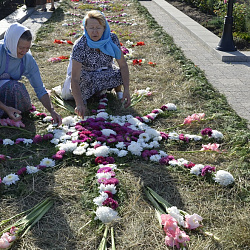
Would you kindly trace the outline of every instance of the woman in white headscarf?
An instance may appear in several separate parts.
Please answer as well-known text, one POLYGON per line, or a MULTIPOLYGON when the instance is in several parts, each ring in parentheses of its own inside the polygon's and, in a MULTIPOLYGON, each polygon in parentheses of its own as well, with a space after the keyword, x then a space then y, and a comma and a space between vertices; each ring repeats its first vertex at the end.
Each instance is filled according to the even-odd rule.
POLYGON ((37 96, 43 105, 51 114, 54 123, 61 124, 61 119, 60 115, 56 113, 52 105, 48 94, 42 81, 38 67, 29 50, 31 46, 32 36, 30 30, 18 23, 13 23, 8 29, 5 34, 4 39, 0 41, 0 118, 6 116, 16 121, 21 119, 21 113, 28 111, 32 108, 30 97, 24 84, 18 81, 25 75, 34 89, 37 96))

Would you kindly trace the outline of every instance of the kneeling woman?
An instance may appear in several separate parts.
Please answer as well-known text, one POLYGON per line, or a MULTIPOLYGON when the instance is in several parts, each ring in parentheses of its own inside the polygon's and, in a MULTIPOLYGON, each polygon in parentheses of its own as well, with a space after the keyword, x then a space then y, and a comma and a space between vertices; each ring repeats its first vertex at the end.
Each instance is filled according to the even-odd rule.
POLYGON ((14 22, 8 29, 5 34, 4 39, 0 41, 0 117, 8 116, 12 119, 16 121, 21 119, 21 113, 28 111, 32 108, 30 97, 24 84, 19 81, 23 75, 27 77, 37 96, 43 105, 50 113, 53 119, 53 122, 59 125, 62 123, 61 116, 55 112, 51 103, 49 96, 41 79, 39 69, 34 59, 29 51, 31 44, 32 36, 30 31, 24 26, 14 22))
POLYGON ((117 36, 110 32, 110 28, 103 14, 99 11, 94 10, 87 13, 83 21, 84 29, 85 31, 82 37, 75 43, 71 57, 72 57, 71 89, 76 103, 75 111, 78 116, 84 117, 87 101, 91 96, 104 90, 115 88, 118 97, 122 102, 126 101, 125 107, 129 107, 131 100, 130 101, 129 84, 129 70, 126 61, 120 48, 120 44, 117 36), (119 68, 113 64, 113 58, 115 58, 119 66, 119 68), (124 89, 122 93, 122 85, 124 89))

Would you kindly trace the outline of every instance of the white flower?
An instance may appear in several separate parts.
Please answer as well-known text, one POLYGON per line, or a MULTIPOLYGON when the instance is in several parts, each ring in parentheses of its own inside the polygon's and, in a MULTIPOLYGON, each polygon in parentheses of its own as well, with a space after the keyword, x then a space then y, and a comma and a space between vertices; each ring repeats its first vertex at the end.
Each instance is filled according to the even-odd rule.
POLYGON ((177 110, 177 108, 175 104, 171 103, 166 103, 168 104, 164 104, 167 106, 167 110, 173 110, 171 111, 177 110))
POLYGON ((67 152, 73 152, 77 147, 77 143, 73 143, 72 141, 66 141, 66 142, 58 144, 57 146, 59 149, 60 150, 65 150, 67 152))
POLYGON ((96 175, 97 179, 106 178, 106 179, 110 179, 111 177, 111 173, 109 172, 105 172, 107 173, 100 172, 102 173, 96 173, 96 175))
POLYGON ((221 185, 226 186, 231 184, 235 181, 233 176, 228 172, 223 170, 218 170, 220 171, 217 171, 214 178, 213 178, 215 182, 219 183, 221 185))
POLYGON ((48 122, 52 121, 53 118, 51 116, 47 116, 43 118, 43 122, 48 122))
POLYGON ((160 145, 158 141, 153 141, 149 143, 149 147, 152 148, 158 148, 160 145))
POLYGON ((150 157, 150 161, 156 162, 160 162, 159 161, 161 158, 162 157, 158 154, 156 154, 151 156, 150 157))
POLYGON ((10 139, 4 139, 3 141, 3 145, 13 145, 14 143, 14 141, 10 139))
POLYGON ((159 154, 163 157, 165 157, 169 155, 165 152, 161 150, 160 149, 159 154))
POLYGON ((90 156, 95 154, 95 149, 93 148, 88 148, 86 154, 86 156, 90 156))
POLYGON ((57 145, 59 143, 59 139, 55 138, 53 138, 50 142, 53 144, 57 145))
POLYGON ((114 130, 108 129, 102 129, 101 131, 103 135, 107 136, 107 137, 111 135, 111 134, 116 135, 117 134, 114 130))
POLYGON ((25 139, 24 137, 23 143, 26 145, 34 143, 33 142, 33 140, 31 139, 25 139))
POLYGON ((115 164, 109 164, 103 165, 105 164, 99 164, 98 167, 101 168, 105 167, 109 167, 113 170, 117 168, 117 165, 115 164))
POLYGON ((39 170, 37 167, 33 166, 28 166, 27 165, 26 170, 28 174, 32 174, 38 172, 39 170))
POLYGON ((197 175, 197 176, 201 174, 202 170, 204 167, 204 165, 200 164, 196 164, 195 166, 190 169, 190 173, 193 174, 197 175))
POLYGON ((180 212, 176 206, 172 206, 172 207, 166 209, 169 214, 174 218, 177 220, 178 224, 184 227, 185 224, 183 216, 180 213, 180 212))
POLYGON ((169 138, 169 139, 174 140, 179 140, 179 134, 178 134, 175 132, 171 132, 168 134, 169 138))
POLYGON ((44 159, 40 161, 40 165, 48 167, 54 167, 55 165, 55 161, 51 159, 47 158, 44 158, 44 159))
POLYGON ((4 183, 6 185, 16 184, 14 183, 19 180, 19 176, 15 174, 10 174, 6 176, 5 176, 2 181, 2 183, 4 183))
POLYGON ((141 152, 143 149, 140 144, 136 143, 137 142, 132 141, 130 145, 129 145, 127 149, 134 155, 140 156, 141 154, 141 152))
POLYGON ((95 219, 99 219, 100 220, 104 223, 106 223, 113 222, 111 221, 121 218, 118 215, 118 213, 116 211, 109 207, 103 206, 99 206, 96 211, 96 215, 95 219))
POLYGON ((79 146, 86 148, 90 145, 86 142, 82 142, 82 144, 81 142, 79 146))
POLYGON ((55 131, 54 132, 54 138, 59 139, 67 134, 63 131, 61 130, 57 130, 55 131))
POLYGON ((101 112, 96 115, 97 118, 101 117, 105 119, 108 119, 109 118, 109 114, 105 112, 101 112))
POLYGON ((123 157, 127 155, 128 153, 129 152, 125 150, 121 150, 120 152, 119 150, 118 157, 123 157))
POLYGON ((65 134, 60 137, 60 141, 62 141, 62 142, 67 140, 71 140, 71 136, 66 134, 65 134))
POLYGON ((169 160, 169 165, 174 166, 178 166, 178 161, 174 159, 170 161, 169 160))
POLYGON ((223 134, 220 132, 216 130, 212 130, 212 137, 216 139, 222 139, 223 138, 223 134))
POLYGON ((85 153, 86 151, 87 150, 83 147, 80 146, 78 147, 75 149, 74 148, 73 154, 77 155, 81 155, 85 153))
POLYGON ((146 142, 148 142, 150 139, 150 135, 147 133, 145 132, 139 135, 139 139, 141 139, 146 142))
POLYGON ((143 121, 147 123, 151 121, 148 117, 144 116, 142 117, 141 117, 143 121))
POLYGON ((96 157, 100 156, 107 157, 109 155, 109 151, 110 151, 108 146, 101 146, 96 148, 94 153, 96 157))
POLYGON ((102 203, 108 198, 108 194, 104 192, 103 192, 100 194, 101 195, 93 199, 94 204, 96 204, 98 206, 102 206, 102 203))
POLYGON ((121 149, 125 149, 126 147, 125 143, 123 142, 118 142, 116 145, 117 148, 121 149))
POLYGON ((118 191, 116 191, 116 186, 113 184, 103 185, 105 184, 100 184, 99 188, 100 192, 99 190, 100 193, 105 191, 109 191, 113 194, 114 194, 118 191))
POLYGON ((62 120, 62 123, 63 125, 74 126, 76 122, 74 118, 71 116, 66 116, 68 117, 64 117, 62 120))
POLYGON ((115 148, 110 148, 109 151, 110 149, 110 153, 118 155, 117 154, 119 153, 119 149, 115 148))

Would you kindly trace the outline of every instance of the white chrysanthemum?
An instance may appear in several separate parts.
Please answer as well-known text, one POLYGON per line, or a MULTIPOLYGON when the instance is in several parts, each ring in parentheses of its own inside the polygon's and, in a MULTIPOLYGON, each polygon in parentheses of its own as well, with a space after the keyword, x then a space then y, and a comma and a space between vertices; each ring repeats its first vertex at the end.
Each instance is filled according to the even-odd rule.
POLYGON ((57 145, 60 141, 59 139, 55 138, 53 138, 50 142, 53 144, 57 145))
POLYGON ((118 142, 116 145, 117 148, 121 149, 125 149, 126 147, 125 143, 123 142, 118 142))
POLYGON ((97 114, 96 117, 98 118, 103 117, 101 118, 108 119, 109 118, 109 114, 105 112, 101 112, 97 114))
POLYGON ((149 128, 150 127, 146 124, 141 122, 141 123, 138 124, 138 128, 141 130, 147 131, 145 130, 149 128))
POLYGON ((102 206, 103 202, 108 198, 108 194, 104 192, 103 192, 100 194, 101 195, 93 199, 94 204, 96 204, 98 206, 102 206))
POLYGON ((53 117, 52 119, 52 116, 47 116, 42 119, 44 123, 45 122, 49 122, 52 121, 53 117))
POLYGON ((101 99, 100 98, 100 102, 107 102, 109 100, 105 97, 101 99))
POLYGON ((137 142, 132 141, 130 145, 129 145, 127 149, 134 155, 140 156, 141 154, 141 152, 143 149, 140 144, 136 143, 137 142))
POLYGON ((158 114, 154 113, 150 113, 149 116, 153 117, 151 118, 156 118, 158 114))
POLYGON ((102 143, 98 141, 95 141, 90 144, 93 148, 94 147, 97 145, 101 145, 102 143))
POLYGON ((33 142, 33 140, 31 139, 25 139, 24 137, 23 143, 26 145, 32 144, 33 142))
POLYGON ((53 132, 55 128, 54 128, 53 124, 49 124, 47 128, 48 133, 49 132, 53 132))
POLYGON ((128 153, 128 151, 124 150, 120 150, 117 156, 119 157, 123 157, 127 155, 128 153))
POLYGON ((179 134, 178 134, 175 132, 170 132, 168 135, 170 140, 179 140, 179 134))
POLYGON ((178 160, 177 158, 178 164, 178 166, 184 166, 184 164, 188 164, 190 162, 188 161, 183 158, 179 158, 178 160))
POLYGON ((144 122, 149 123, 151 121, 148 117, 144 116, 142 117, 141 117, 144 122))
POLYGON ((102 129, 101 131, 103 135, 107 136, 107 137, 111 135, 111 134, 116 135, 117 134, 114 130, 108 129, 102 129))
POLYGON ((155 141, 161 141, 162 140, 162 136, 157 136, 152 139, 155 141))
POLYGON ((14 141, 10 139, 4 139, 3 141, 3 145, 13 145, 14 143, 14 141))
POLYGON ((182 215, 181 216, 180 212, 176 206, 172 206, 172 207, 165 209, 167 210, 167 214, 168 212, 172 217, 176 219, 178 224, 184 227, 185 225, 184 219, 182 215))
POLYGON ((216 130, 212 130, 212 137, 216 139, 222 139, 224 137, 222 133, 216 130))
POLYGON ((118 155, 119 151, 119 149, 115 148, 111 148, 109 149, 111 154, 115 154, 118 155))
POLYGON ((150 157, 150 161, 156 162, 160 162, 159 161, 161 158, 162 157, 158 154, 156 154, 151 156, 150 157))
POLYGON ((65 125, 70 126, 74 126, 76 122, 74 118, 71 116, 66 116, 68 117, 64 117, 62 120, 62 124, 65 125))
POLYGON ((190 169, 190 173, 193 174, 197 175, 197 176, 201 174, 202 170, 204 167, 204 165, 202 164, 196 164, 195 166, 190 169))
POLYGON ((78 147, 75 149, 74 148, 73 154, 76 155, 83 155, 86 151, 87 150, 83 147, 80 146, 78 147))
POLYGON ((56 130, 58 131, 54 131, 54 138, 59 139, 67 134, 62 130, 56 130))
POLYGON ((101 168, 105 167, 109 167, 113 170, 117 168, 117 165, 115 164, 109 164, 103 165, 105 164, 99 164, 98 167, 101 168))
POLYGON ((2 181, 2 183, 4 183, 6 185, 16 184, 14 183, 19 180, 19 176, 15 174, 10 174, 6 176, 5 176, 2 181))
POLYGON ((221 185, 226 186, 231 184, 235 181, 233 176, 228 172, 223 170, 218 170, 220 171, 217 171, 214 178, 213 178, 215 182, 219 183, 221 185))
POLYGON ((64 142, 63 141, 71 140, 71 136, 66 134, 60 137, 60 141, 64 142))
POLYGON ((85 148, 86 149, 89 145, 89 143, 85 142, 83 142, 79 144, 79 146, 85 148))
POLYGON ((26 170, 28 174, 32 174, 38 172, 39 170, 37 167, 33 166, 28 166, 27 165, 26 170))
POLYGON ((161 150, 160 149, 159 154, 163 157, 165 157, 169 155, 165 152, 161 150))
POLYGON ((113 194, 115 194, 117 192, 116 187, 114 184, 107 184, 109 185, 100 184, 99 188, 99 192, 109 191, 110 192, 113 194))
POLYGON ((159 112, 158 113, 158 114, 163 113, 163 110, 159 109, 154 109, 159 112))
POLYGON ((97 109, 97 113, 105 112, 105 109, 97 109))
POLYGON ((100 101, 99 104, 100 105, 108 106, 107 105, 107 103, 105 102, 100 101))
POLYGON ((95 156, 97 157, 101 156, 106 157, 108 156, 110 151, 108 146, 101 146, 95 149, 95 156))
POLYGON ((150 139, 150 135, 147 133, 145 132, 139 135, 139 139, 141 139, 146 142, 148 142, 150 139))
POLYGON ((40 165, 48 167, 54 167, 55 165, 55 161, 51 159, 47 158, 44 158, 44 159, 40 161, 40 165))
POLYGON ((168 165, 174 166, 178 166, 178 161, 174 159, 168 162, 170 164, 168 165))
POLYGON ((73 152, 77 147, 77 143, 73 143, 72 141, 66 141, 65 143, 61 143, 56 146, 60 149, 58 150, 65 150, 67 152, 73 152))
POLYGON ((150 148, 158 148, 160 145, 158 141, 153 141, 149 143, 150 148))
POLYGON ((90 156, 95 154, 95 149, 93 148, 87 148, 86 156, 90 156))
POLYGON ((145 132, 151 137, 149 138, 152 138, 160 136, 160 132, 152 128, 148 128, 148 130, 147 128, 145 132))
POLYGON ((96 173, 96 175, 97 179, 106 178, 106 179, 110 179, 111 177, 111 173, 109 172, 103 173, 105 172, 100 172, 102 173, 96 173))
POLYGON ((128 123, 129 123, 133 125, 137 126, 140 122, 137 118, 133 117, 130 117, 127 119, 128 123))
POLYGON ((195 135, 185 134, 185 137, 191 139, 193 139, 195 141, 200 141, 202 138, 202 136, 195 135))
POLYGON ((111 208, 109 207, 103 206, 99 206, 96 211, 96 215, 95 219, 98 219, 102 221, 102 223, 109 223, 113 221, 114 220, 120 219, 120 217, 119 217, 117 212, 111 208))
POLYGON ((173 110, 171 111, 177 110, 177 108, 175 104, 171 103, 167 103, 166 106, 167 106, 167 110, 173 110))

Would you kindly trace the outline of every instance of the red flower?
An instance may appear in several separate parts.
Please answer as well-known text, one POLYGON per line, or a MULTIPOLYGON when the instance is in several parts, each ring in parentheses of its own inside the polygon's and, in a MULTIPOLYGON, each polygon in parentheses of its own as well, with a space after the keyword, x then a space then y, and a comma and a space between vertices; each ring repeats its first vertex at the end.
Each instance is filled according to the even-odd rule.
POLYGON ((56 39, 55 38, 54 43, 62 44, 65 43, 65 42, 61 40, 56 39))
POLYGON ((73 42, 69 40, 66 42, 71 45, 73 45, 73 42))
POLYGON ((150 62, 147 63, 152 66, 156 66, 156 63, 154 63, 150 61, 150 62))
POLYGON ((137 42, 136 46, 140 46, 145 45, 145 43, 141 41, 142 42, 137 42))
POLYGON ((133 65, 138 65, 136 64, 141 65, 142 61, 142 59, 138 60, 139 59, 134 59, 133 61, 133 65))

